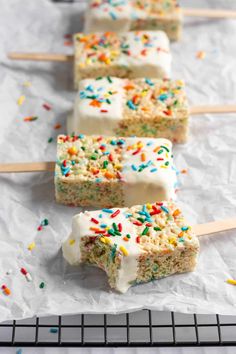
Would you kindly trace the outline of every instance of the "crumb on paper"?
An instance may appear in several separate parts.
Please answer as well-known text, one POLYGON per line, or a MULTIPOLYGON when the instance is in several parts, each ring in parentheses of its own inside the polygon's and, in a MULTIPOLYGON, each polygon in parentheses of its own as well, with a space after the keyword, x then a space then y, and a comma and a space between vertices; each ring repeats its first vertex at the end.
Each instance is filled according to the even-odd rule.
POLYGON ((206 52, 204 51, 198 51, 196 54, 196 58, 199 59, 203 60, 203 58, 204 60, 206 56, 206 52))

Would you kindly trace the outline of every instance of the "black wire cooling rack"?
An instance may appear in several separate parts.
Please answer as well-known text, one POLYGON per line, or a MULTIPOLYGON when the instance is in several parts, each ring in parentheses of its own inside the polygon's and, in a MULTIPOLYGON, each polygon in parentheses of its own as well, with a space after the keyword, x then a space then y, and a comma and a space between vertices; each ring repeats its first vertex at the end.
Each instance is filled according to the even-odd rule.
POLYGON ((19 321, 13 321, 0 324, 0 346, 31 347, 178 347, 201 346, 236 346, 236 316, 202 315, 191 315, 168 312, 159 312, 147 310, 143 310, 134 313, 118 315, 91 315, 59 316, 44 318, 34 318, 29 320, 19 321))

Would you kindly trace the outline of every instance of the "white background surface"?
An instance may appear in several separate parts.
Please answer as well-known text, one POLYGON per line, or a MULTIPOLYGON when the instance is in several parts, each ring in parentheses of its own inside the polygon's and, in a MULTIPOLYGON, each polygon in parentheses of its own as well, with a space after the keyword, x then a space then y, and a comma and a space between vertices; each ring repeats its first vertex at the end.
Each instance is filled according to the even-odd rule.
MULTIPOLYGON (((72 75, 69 64, 28 63, 22 62, 12 63, 6 59, 5 53, 10 50, 33 51, 47 51, 70 52, 71 48, 63 47, 63 35, 80 30, 78 15, 81 10, 81 4, 69 5, 52 5, 46 1, 31 1, 1 0, 0 28, 1 34, 0 52, 1 68, 0 99, 1 123, 0 141, 1 161, 55 159, 55 146, 46 142, 51 135, 55 137, 58 131, 53 130, 53 125, 58 122, 64 123, 66 112, 70 109, 74 94, 71 90, 72 75), (19 108, 15 102, 23 92, 21 83, 28 79, 33 83, 32 87, 24 92, 28 101, 19 108), (23 117, 36 114, 40 117, 38 121, 30 123, 22 123, 23 117), (45 112, 40 106, 46 101, 53 105, 53 112, 45 112)), ((189 168, 189 175, 180 177, 183 183, 179 197, 184 202, 188 202, 191 206, 186 210, 192 221, 203 222, 235 215, 236 187, 235 180, 236 168, 235 153, 236 115, 215 117, 208 115, 193 118, 191 126, 191 139, 187 147, 179 147, 176 152, 176 163, 179 168, 189 168)), ((233 103, 236 79, 235 66, 236 42, 235 43, 236 22, 231 20, 222 21, 188 20, 184 28, 183 42, 172 44, 174 58, 173 73, 176 78, 184 78, 187 82, 190 102, 197 104, 212 103, 233 103), (198 50, 206 50, 206 60, 200 61, 195 59, 195 55, 198 50)), ((46 216, 51 221, 56 212, 64 216, 60 225, 60 234, 65 236, 68 232, 72 212, 50 202, 53 198, 51 176, 40 176, 34 177, 26 175, 1 179, 2 194, 1 211, 1 228, 3 237, 10 233, 17 243, 17 247, 12 247, 13 258, 2 248, 0 252, 0 270, 8 270, 20 253, 18 260, 22 261, 24 254, 21 250, 38 235, 36 229, 40 221, 46 216), (31 195, 30 185, 35 187, 31 195)), ((232 233, 227 233, 221 238, 215 239, 213 244, 209 237, 203 242, 199 268, 196 273, 199 277, 195 291, 211 286, 212 296, 217 297, 219 289, 223 288, 229 301, 233 305, 235 297, 235 289, 226 287, 224 283, 226 278, 236 276, 234 255, 235 243, 232 233), (201 273, 208 271, 208 282, 202 283, 201 273)), ((197 1, 198 6, 236 8, 235 1, 209 1, 197 1)), ((41 238, 38 245, 45 247, 55 240, 58 225, 53 224, 43 231, 45 236, 50 229, 51 239, 41 238)), ((16 277, 11 285, 13 290, 19 286, 16 277)), ((175 352, 174 348, 163 350, 159 353, 175 352)), ((226 311, 226 304, 222 304, 222 311, 226 311)), ((24 349, 23 353, 37 352, 24 349)), ((214 306, 208 310, 215 311, 214 306)), ((144 352, 155 352, 148 349, 144 352)), ((101 353, 98 348, 95 353, 101 353)), ((191 353, 191 348, 185 352, 191 353)), ((56 349, 52 353, 60 352, 56 349)), ((53 275, 53 262, 51 267, 53 275)))

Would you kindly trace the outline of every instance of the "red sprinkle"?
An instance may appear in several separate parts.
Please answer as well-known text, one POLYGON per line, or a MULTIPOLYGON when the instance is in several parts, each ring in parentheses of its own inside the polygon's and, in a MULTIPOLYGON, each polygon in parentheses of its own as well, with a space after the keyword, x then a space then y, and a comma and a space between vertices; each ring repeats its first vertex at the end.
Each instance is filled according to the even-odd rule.
POLYGON ((41 226, 42 225, 38 226, 37 230, 40 231, 41 231, 43 227, 41 226))
POLYGON ((142 223, 138 221, 134 221, 133 224, 137 226, 141 226, 142 224, 142 223))
POLYGON ((137 150, 132 153, 132 155, 134 155, 138 154, 141 150, 141 148, 138 148, 137 150))
POLYGON ((102 140, 104 138, 101 136, 97 138, 97 140, 98 142, 102 140))
POLYGON ((63 161, 63 166, 66 167, 66 160, 63 161))
POLYGON ((72 46, 73 45, 73 41, 69 40, 68 41, 64 41, 64 45, 67 46, 72 46))
POLYGON ((156 203, 158 206, 162 206, 163 204, 163 202, 158 202, 156 203))
POLYGON ((140 243, 140 237, 138 237, 140 236, 136 237, 136 242, 139 243, 140 243))
POLYGON ((55 124, 54 127, 54 129, 60 129, 61 128, 61 124, 57 123, 59 124, 55 124))
POLYGON ((157 158, 157 161, 163 161, 165 159, 161 158, 157 158))
POLYGON ((120 233, 122 230, 122 224, 120 223, 118 223, 118 229, 120 233))
POLYGON ((21 268, 20 270, 23 275, 26 275, 28 273, 25 268, 21 268))
POLYGON ((48 111, 50 111, 52 108, 49 104, 45 103, 43 104, 43 108, 44 108, 48 111))
POLYGON ((103 113, 107 113, 108 111, 109 110, 101 109, 100 112, 103 113))
POLYGON ((109 154, 108 158, 110 162, 111 161, 112 162, 113 161, 113 157, 112 154, 109 154))
POLYGON ((64 35, 65 40, 66 39, 71 39, 72 38, 72 34, 68 34, 70 33, 64 35))
POLYGON ((120 212, 120 211, 118 208, 111 216, 111 218, 115 218, 120 212))
POLYGON ((92 217, 91 220, 93 223, 98 224, 99 224, 99 221, 92 217))

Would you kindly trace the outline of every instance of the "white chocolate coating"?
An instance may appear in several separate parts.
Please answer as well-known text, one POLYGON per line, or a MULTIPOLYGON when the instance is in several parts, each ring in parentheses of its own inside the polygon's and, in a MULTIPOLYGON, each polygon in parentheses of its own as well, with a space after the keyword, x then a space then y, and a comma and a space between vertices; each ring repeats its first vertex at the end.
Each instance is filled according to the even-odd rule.
POLYGON ((117 123, 122 119, 125 93, 123 88, 124 84, 124 80, 117 78, 113 78, 111 83, 108 78, 102 78, 101 80, 87 79, 80 81, 79 92, 75 101, 73 124, 72 131, 89 134, 93 134, 96 128, 96 134, 108 135, 113 133, 117 123), (87 97, 95 97, 98 102, 96 103, 102 102, 102 107, 93 106, 91 100, 85 99, 87 97))
MULTIPOLYGON (((129 257, 123 257, 121 267, 119 271, 119 276, 117 282, 117 289, 121 292, 126 292, 130 286, 130 282, 134 281, 137 275, 137 257, 142 252, 135 241, 136 229, 134 225, 130 222, 128 222, 125 213, 128 208, 122 208, 120 214, 114 219, 116 220, 110 218, 110 214, 103 213, 102 222, 111 228, 113 222, 120 223, 125 226, 120 234, 123 235, 112 238, 112 245, 117 244, 119 249, 120 246, 124 246, 127 250, 129 254, 129 257), (128 243, 122 239, 127 233, 133 236, 128 243)), ((72 233, 69 238, 62 244, 63 255, 69 264, 74 265, 78 265, 81 261, 79 246, 80 238, 87 236, 92 236, 93 234, 90 229, 91 225, 91 216, 99 221, 99 215, 101 215, 101 211, 94 211, 92 212, 85 212, 74 216, 72 222, 72 233), (73 245, 69 244, 71 240, 75 241, 73 245)))
POLYGON ((108 29, 115 32, 122 31, 126 31, 130 30, 132 20, 131 16, 132 8, 131 1, 127 0, 115 0, 105 1, 97 1, 97 6, 93 6, 93 0, 90 4, 86 13, 85 20, 85 32, 89 33, 90 32, 102 31, 108 29))
MULTIPOLYGON (((122 157, 123 168, 122 175, 124 181, 123 185, 123 192, 125 200, 125 205, 130 206, 137 204, 141 204, 152 201, 159 200, 170 200, 176 198, 175 189, 177 183, 176 172, 173 167, 172 154, 172 143, 166 139, 160 139, 140 138, 138 140, 142 145, 142 152, 146 157, 146 161, 141 163, 139 154, 134 155, 134 150, 125 151, 122 157), (165 151, 159 156, 164 160, 157 160, 158 156, 154 150, 157 142, 159 146, 163 146, 162 150, 165 151), (147 166, 140 172, 138 172, 142 165, 147 166), (134 166, 138 170, 134 171, 134 166)), ((126 138, 127 145, 137 145, 137 138, 126 138)))
POLYGON ((125 34, 125 39, 124 43, 129 49, 130 55, 123 54, 119 57, 117 61, 119 65, 124 66, 132 67, 133 77, 164 78, 169 78, 171 75, 171 64, 172 60, 170 52, 169 44, 169 40, 167 36, 164 32, 160 31, 141 31, 137 32, 129 32, 125 34))

